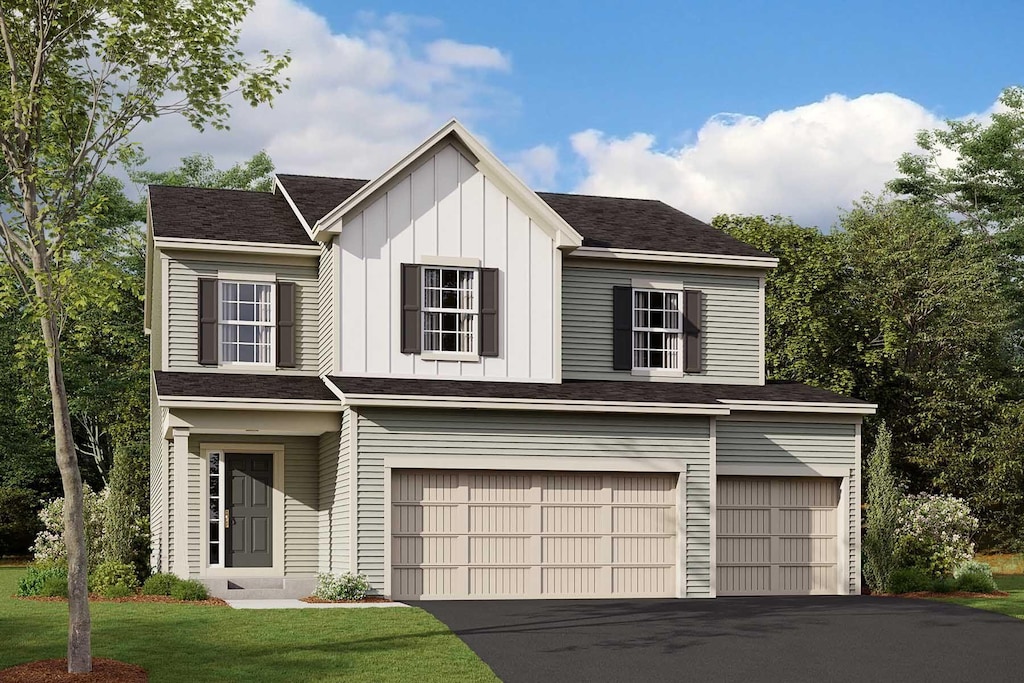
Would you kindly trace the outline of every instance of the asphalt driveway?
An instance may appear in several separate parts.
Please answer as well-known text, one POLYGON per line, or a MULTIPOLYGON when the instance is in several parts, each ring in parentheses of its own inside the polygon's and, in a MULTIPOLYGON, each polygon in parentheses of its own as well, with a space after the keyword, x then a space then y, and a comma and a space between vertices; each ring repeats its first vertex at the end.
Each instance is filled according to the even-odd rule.
POLYGON ((450 627, 505 681, 787 681, 1019 681, 1024 679, 1024 622, 994 613, 922 600, 862 597, 784 598, 720 598, 712 600, 443 601, 416 603, 450 627))

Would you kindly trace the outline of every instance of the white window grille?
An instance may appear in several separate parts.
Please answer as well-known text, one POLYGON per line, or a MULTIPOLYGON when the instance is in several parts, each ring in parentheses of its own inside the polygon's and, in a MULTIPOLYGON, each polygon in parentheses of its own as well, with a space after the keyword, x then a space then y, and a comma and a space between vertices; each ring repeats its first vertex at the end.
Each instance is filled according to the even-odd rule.
POLYGON ((423 267, 422 310, 423 350, 435 352, 476 353, 479 321, 478 271, 474 269, 439 267, 423 267))
POLYGON ((225 504, 224 499, 225 484, 224 479, 224 458, 222 453, 209 453, 209 524, 208 547, 208 562, 210 567, 224 567, 225 550, 224 523, 223 525, 225 504))
POLYGON ((635 289, 633 295, 633 368, 650 369, 668 369, 677 370, 681 368, 682 330, 682 318, 680 306, 681 296, 680 292, 645 289, 635 289))
POLYGON ((272 364, 274 359, 274 329, 273 284, 232 282, 222 281, 220 285, 220 338, 221 362, 227 364, 272 364))

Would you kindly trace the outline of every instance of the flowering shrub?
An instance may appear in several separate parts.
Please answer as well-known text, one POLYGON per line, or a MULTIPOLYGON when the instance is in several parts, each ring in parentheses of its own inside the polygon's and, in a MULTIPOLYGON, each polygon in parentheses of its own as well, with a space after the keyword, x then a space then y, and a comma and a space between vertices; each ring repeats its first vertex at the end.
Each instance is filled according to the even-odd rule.
POLYGON ((906 496, 900 504, 901 522, 898 533, 901 538, 901 548, 906 564, 923 568, 936 577, 952 574, 955 570, 973 557, 974 545, 971 539, 978 527, 978 519, 972 515, 966 503, 956 497, 928 494, 906 496))
MULTIPOLYGON (((44 528, 38 535, 31 549, 37 564, 44 566, 67 565, 67 552, 64 542, 64 498, 57 498, 44 506, 38 514, 44 528)), ((104 561, 103 544, 102 540, 107 509, 108 494, 106 489, 100 493, 93 492, 88 486, 83 485, 83 496, 86 540, 89 563, 93 567, 104 561)))
POLYGON ((349 600, 360 600, 364 598, 370 589, 369 581, 365 576, 348 573, 340 575, 326 574, 318 574, 318 584, 314 596, 321 599, 334 601, 349 600))

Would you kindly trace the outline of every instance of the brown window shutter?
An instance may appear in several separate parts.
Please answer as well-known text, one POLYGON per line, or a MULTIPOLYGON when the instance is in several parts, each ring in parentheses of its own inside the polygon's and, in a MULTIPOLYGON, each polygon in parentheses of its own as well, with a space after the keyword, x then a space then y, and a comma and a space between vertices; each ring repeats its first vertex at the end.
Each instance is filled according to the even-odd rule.
POLYGON ((702 326, 702 307, 703 295, 700 290, 684 290, 684 372, 702 373, 702 344, 701 340, 702 326))
POLYGON ((479 355, 483 357, 495 357, 499 355, 499 274, 497 269, 491 268, 482 268, 480 272, 480 328, 479 355))
POLYGON ((198 303, 198 362, 203 365, 218 365, 218 313, 219 303, 218 280, 214 279, 200 278, 199 282, 198 303))
POLYGON ((401 271, 401 353, 417 354, 421 352, 422 345, 421 338, 421 285, 420 266, 415 264, 402 264, 401 271))
POLYGON ((277 348, 277 367, 290 368, 296 367, 295 316, 295 283, 289 282, 278 282, 276 286, 277 304, 276 338, 277 348))
POLYGON ((632 370, 632 322, 633 291, 631 287, 625 286, 613 286, 613 370, 632 370))

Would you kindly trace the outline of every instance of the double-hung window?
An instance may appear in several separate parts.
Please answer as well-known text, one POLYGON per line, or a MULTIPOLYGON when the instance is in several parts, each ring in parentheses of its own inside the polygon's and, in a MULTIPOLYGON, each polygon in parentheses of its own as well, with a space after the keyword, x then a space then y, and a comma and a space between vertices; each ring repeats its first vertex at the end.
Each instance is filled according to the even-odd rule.
POLYGON ((275 317, 273 307, 273 284, 220 281, 220 362, 227 364, 274 364, 275 317))
POLYGON ((678 370, 682 369, 683 329, 683 318, 681 306, 681 292, 649 289, 633 289, 633 367, 639 369, 659 369, 678 370))
POLYGON ((477 353, 477 340, 479 332, 479 269, 470 268, 423 266, 422 272, 422 347, 424 351, 447 353, 477 353))

